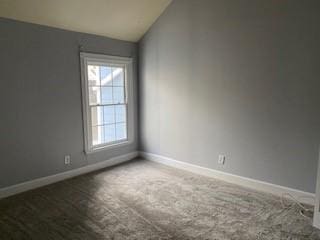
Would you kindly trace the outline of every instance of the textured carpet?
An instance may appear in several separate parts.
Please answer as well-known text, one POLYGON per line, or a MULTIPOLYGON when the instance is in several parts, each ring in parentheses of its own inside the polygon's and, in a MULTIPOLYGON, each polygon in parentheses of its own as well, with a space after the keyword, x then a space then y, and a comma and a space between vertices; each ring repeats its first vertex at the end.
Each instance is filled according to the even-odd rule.
POLYGON ((52 239, 56 240, 63 239, 81 240, 98 239, 220 239, 265 240, 263 239, 320 239, 320 232, 311 226, 311 220, 303 217, 299 214, 298 209, 283 210, 278 197, 254 191, 213 179, 197 175, 143 160, 136 160, 118 166, 78 177, 15 196, 0 200, 0 239, 36 239, 43 240, 52 239))

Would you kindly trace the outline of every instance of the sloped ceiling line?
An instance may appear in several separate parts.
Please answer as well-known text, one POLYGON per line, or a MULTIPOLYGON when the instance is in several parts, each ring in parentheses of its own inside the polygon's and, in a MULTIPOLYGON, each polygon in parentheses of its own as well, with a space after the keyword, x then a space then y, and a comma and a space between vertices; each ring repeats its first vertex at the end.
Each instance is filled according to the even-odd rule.
POLYGON ((126 41, 137 42, 145 33, 171 2, 173 0, 82 0, 0 0, 0 17, 48 26, 69 30, 99 35, 126 41))

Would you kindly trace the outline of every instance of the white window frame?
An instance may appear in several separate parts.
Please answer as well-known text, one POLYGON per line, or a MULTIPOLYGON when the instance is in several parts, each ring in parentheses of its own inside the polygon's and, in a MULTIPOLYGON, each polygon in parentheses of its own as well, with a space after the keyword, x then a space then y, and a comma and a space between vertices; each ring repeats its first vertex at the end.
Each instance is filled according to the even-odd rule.
POLYGON ((124 146, 133 143, 134 139, 134 109, 133 86, 133 62, 132 58, 89 53, 82 52, 80 53, 81 71, 81 77, 82 99, 83 116, 84 124, 84 142, 85 154, 93 153, 98 151, 110 149, 124 146), (127 120, 126 124, 127 128, 127 139, 122 140, 109 143, 102 144, 96 145, 92 145, 91 120, 90 110, 89 103, 89 92, 87 66, 91 64, 92 65, 104 65, 102 64, 111 65, 121 66, 124 68, 125 84, 125 102, 127 106, 127 120))

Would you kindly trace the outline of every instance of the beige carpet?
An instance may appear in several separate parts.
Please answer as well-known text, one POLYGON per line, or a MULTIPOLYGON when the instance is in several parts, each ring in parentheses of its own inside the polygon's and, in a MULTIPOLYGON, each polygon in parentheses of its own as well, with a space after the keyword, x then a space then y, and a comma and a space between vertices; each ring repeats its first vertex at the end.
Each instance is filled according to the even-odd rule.
POLYGON ((0 201, 0 240, 19 239, 59 240, 64 239, 80 240, 95 239, 200 239, 241 239, 245 240, 284 239, 320 239, 320 232, 311 226, 311 220, 303 217, 298 213, 298 209, 284 210, 277 197, 267 194, 253 191, 213 179, 178 170, 144 160, 136 160, 122 165, 85 175, 12 197, 0 201))

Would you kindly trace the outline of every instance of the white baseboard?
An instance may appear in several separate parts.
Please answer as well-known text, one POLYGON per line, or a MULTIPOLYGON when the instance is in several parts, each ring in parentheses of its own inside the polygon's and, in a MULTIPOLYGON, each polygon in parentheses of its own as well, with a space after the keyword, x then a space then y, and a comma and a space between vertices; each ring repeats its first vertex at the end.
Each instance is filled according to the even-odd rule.
POLYGON ((140 156, 146 159, 163 164, 192 172, 198 174, 219 179, 227 182, 239 185, 256 190, 265 192, 273 194, 281 197, 285 192, 290 194, 302 203, 314 205, 315 199, 315 194, 294 189, 261 181, 232 174, 227 173, 220 171, 207 168, 183 162, 173 159, 159 155, 145 152, 140 152, 140 156))
POLYGON ((320 229, 320 147, 319 150, 319 157, 318 162, 317 177, 316 192, 316 196, 314 212, 313 219, 313 226, 320 229))
POLYGON ((70 178, 87 173, 97 170, 122 163, 130 160, 138 156, 140 152, 130 152, 132 153, 125 154, 120 156, 114 157, 104 161, 89 165, 79 168, 49 176, 35 179, 30 181, 25 182, 14 185, 0 189, 0 199, 6 197, 37 188, 57 182, 70 178))
POLYGON ((6 197, 30 190, 37 188, 57 182, 80 175, 122 163, 131 160, 139 155, 145 159, 149 160, 174 167, 198 174, 219 179, 231 183, 236 184, 256 190, 270 193, 279 196, 285 193, 289 193, 301 202, 311 205, 314 205, 315 198, 315 194, 294 189, 261 181, 227 173, 220 171, 202 167, 195 165, 183 162, 159 155, 143 152, 132 152, 127 154, 116 157, 94 164, 49 176, 21 183, 0 189, 0 199, 6 197))

